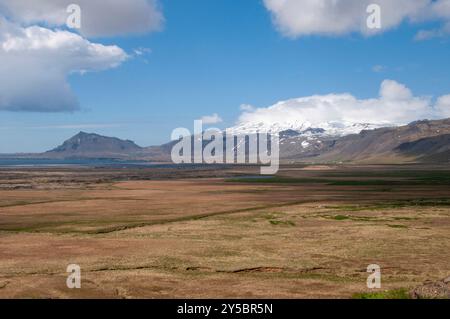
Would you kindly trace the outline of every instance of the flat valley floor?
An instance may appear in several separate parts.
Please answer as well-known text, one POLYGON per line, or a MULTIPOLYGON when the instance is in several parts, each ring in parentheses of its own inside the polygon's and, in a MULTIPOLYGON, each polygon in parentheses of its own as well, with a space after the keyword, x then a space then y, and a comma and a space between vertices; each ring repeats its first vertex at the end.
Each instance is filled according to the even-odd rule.
POLYGON ((427 280, 438 280, 450 276, 450 169, 446 166, 404 165, 314 166, 291 165, 282 167, 276 177, 259 177, 257 167, 113 168, 0 168, 0 298, 347 298, 351 298, 374 292, 366 287, 368 264, 378 264, 381 268, 382 288, 374 291, 382 293, 404 294, 427 280), (69 289, 66 285, 68 264, 78 264, 81 268, 81 289, 69 289))

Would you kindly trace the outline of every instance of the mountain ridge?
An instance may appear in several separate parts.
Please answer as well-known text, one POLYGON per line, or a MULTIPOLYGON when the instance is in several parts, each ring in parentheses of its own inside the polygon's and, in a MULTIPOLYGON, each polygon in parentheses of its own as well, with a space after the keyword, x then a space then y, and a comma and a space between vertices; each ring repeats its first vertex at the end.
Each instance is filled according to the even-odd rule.
MULTIPOLYGON (((312 162, 316 163, 333 162, 363 162, 367 163, 404 162, 450 162, 450 118, 439 120, 422 120, 413 122, 403 126, 365 129, 356 134, 346 134, 342 136, 329 134, 322 128, 308 127, 301 131, 291 129, 280 131, 280 157, 283 162, 312 162)), ((139 160, 153 162, 171 162, 170 156, 172 147, 178 141, 172 141, 158 146, 142 147, 131 141, 81 131, 53 149, 43 153, 33 154, 18 154, 0 155, 4 157, 63 159, 71 159, 75 158, 90 159, 104 158, 122 160, 139 160)))
POLYGON ((364 130, 357 134, 348 135, 335 139, 324 141, 319 153, 313 156, 307 153, 293 155, 300 159, 305 155, 310 155, 315 161, 324 162, 330 161, 345 162, 358 162, 413 161, 423 161, 441 152, 439 148, 422 147, 420 152, 413 153, 406 151, 406 147, 401 148, 400 145, 417 141, 428 138, 433 138, 443 135, 450 134, 450 119, 445 119, 441 120, 426 120, 416 121, 404 126, 394 127, 387 127, 370 130, 364 130))

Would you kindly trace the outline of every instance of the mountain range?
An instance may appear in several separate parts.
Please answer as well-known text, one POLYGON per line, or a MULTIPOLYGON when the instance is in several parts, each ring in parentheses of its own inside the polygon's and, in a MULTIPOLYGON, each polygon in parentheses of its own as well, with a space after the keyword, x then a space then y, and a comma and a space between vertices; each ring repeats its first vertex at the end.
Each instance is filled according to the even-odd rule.
POLYGON ((290 137, 282 140, 280 150, 282 157, 287 159, 320 162, 357 162, 380 163, 409 162, 450 162, 450 119, 431 121, 427 120, 417 121, 404 126, 379 128, 370 130, 363 130, 357 134, 351 134, 339 137, 325 136, 304 137, 300 135, 296 137, 290 137))
MULTIPOLYGON (((321 127, 313 127, 306 125, 293 125, 289 128, 283 127, 271 127, 269 131, 279 133, 280 139, 280 158, 286 162, 310 162, 321 163, 328 162, 389 163, 418 162, 429 162, 450 163, 450 118, 442 120, 427 120, 417 121, 403 126, 391 127, 380 127, 369 124, 347 125, 336 123, 327 123, 321 127)), ((143 147, 139 146, 132 141, 90 133, 80 132, 53 149, 43 153, 35 154, 20 154, 1 155, 11 157, 49 159, 98 159, 141 160, 155 162, 171 162, 170 155, 172 147, 178 141, 173 141, 159 146, 143 147)), ((253 134, 263 124, 256 124, 249 127, 237 126, 228 131, 236 135, 253 134)))

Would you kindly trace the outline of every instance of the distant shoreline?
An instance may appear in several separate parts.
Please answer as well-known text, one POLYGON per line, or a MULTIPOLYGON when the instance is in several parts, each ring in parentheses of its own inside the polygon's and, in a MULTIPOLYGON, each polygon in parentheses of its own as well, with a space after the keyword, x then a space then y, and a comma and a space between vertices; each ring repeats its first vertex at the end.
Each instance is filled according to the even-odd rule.
POLYGON ((115 159, 41 159, 31 158, 27 159, 21 158, 0 158, 0 168, 34 168, 57 167, 65 168, 88 167, 99 167, 122 168, 172 168, 176 167, 191 168, 200 168, 207 167, 220 168, 229 165, 217 164, 176 164, 169 162, 156 162, 133 160, 128 161, 115 159))
POLYGON ((0 167, 33 167, 56 166, 95 166, 99 165, 110 166, 117 166, 115 165, 124 166, 122 165, 131 166, 143 166, 166 165, 172 165, 169 163, 163 163, 143 161, 131 161, 111 159, 56 159, 34 158, 0 158, 0 167))

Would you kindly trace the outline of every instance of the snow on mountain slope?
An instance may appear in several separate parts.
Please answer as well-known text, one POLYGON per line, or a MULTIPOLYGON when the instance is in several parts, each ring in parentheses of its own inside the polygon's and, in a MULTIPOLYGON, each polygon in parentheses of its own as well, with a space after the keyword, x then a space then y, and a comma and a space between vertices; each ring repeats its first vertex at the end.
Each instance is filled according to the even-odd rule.
POLYGON ((302 118, 287 117, 281 121, 270 120, 262 122, 242 121, 235 126, 227 129, 227 133, 238 136, 242 135, 260 133, 278 133, 280 137, 280 145, 290 144, 291 149, 297 144, 297 148, 309 149, 313 148, 315 144, 320 143, 324 140, 329 140, 352 134, 357 134, 364 130, 370 130, 385 127, 397 126, 390 123, 372 123, 344 121, 311 122, 302 118))
POLYGON ((352 134, 357 134, 364 130, 369 130, 387 126, 386 125, 365 123, 353 123, 347 122, 343 123, 335 122, 326 122, 313 125, 311 122, 304 122, 297 120, 291 120, 290 122, 286 121, 282 123, 242 123, 234 127, 227 129, 227 133, 238 136, 242 135, 260 133, 278 133, 280 138, 280 150, 283 157, 295 154, 313 153, 319 151, 330 142, 340 137, 352 134))
POLYGON ((258 133, 256 132, 265 133, 279 133, 290 130, 301 133, 302 135, 309 136, 342 136, 359 133, 363 130, 375 129, 376 128, 384 127, 387 125, 366 123, 334 122, 326 122, 313 125, 311 122, 298 120, 292 120, 281 123, 262 123, 264 122, 254 123, 249 122, 238 124, 238 125, 227 129, 228 132, 236 135, 258 133))

